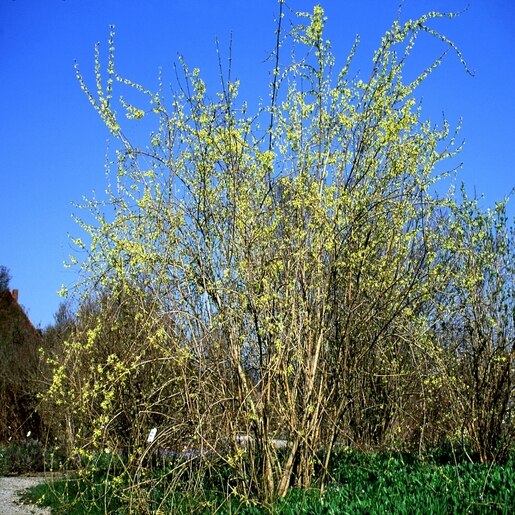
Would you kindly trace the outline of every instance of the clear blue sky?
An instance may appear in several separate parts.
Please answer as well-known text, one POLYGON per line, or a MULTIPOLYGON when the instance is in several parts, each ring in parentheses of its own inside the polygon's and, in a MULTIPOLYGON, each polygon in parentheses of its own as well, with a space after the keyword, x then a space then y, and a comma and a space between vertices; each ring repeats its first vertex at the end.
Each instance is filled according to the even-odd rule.
MULTIPOLYGON (((264 62, 274 43, 276 0, 0 0, 0 164, 0 263, 11 269, 11 287, 20 289, 20 298, 34 324, 44 327, 51 322, 61 299, 56 295, 62 284, 73 285, 75 273, 64 269, 63 264, 72 250, 67 234, 82 235, 70 216, 77 211, 71 204, 94 190, 105 190, 104 163, 108 133, 76 83, 73 64, 76 59, 87 77, 93 79, 93 47, 98 40, 105 50, 110 24, 116 24, 117 69, 120 73, 155 89, 159 65, 169 77, 179 52, 214 84, 217 71, 215 40, 218 36, 222 50, 226 50, 231 32, 233 40, 233 76, 242 80, 241 96, 252 102, 265 95, 271 64, 264 62)), ((460 158, 464 164, 460 174, 470 190, 485 194, 485 207, 506 195, 515 184, 513 154, 515 147, 515 2, 511 0, 405 0, 403 18, 412 18, 429 10, 458 11, 470 6, 460 18, 434 25, 458 44, 476 77, 470 78, 452 54, 421 90, 425 115, 440 123, 442 111, 453 125, 462 117, 465 148, 460 158)), ((314 3, 322 3, 328 17, 327 31, 339 64, 343 63, 357 33, 362 37, 356 66, 367 76, 373 51, 397 14, 398 0, 287 0, 291 10, 312 10, 314 3)), ((440 53, 442 47, 426 38, 416 56, 421 66, 440 53)), ((513 217, 515 198, 508 211, 513 217)))

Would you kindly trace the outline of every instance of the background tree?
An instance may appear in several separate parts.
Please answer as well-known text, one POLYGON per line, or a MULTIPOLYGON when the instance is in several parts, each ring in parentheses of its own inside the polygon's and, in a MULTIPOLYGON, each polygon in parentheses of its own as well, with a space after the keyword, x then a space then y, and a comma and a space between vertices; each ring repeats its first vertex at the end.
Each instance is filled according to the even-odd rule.
POLYGON ((479 208, 477 200, 469 200, 463 190, 463 200, 453 213, 453 219, 450 225, 453 247, 449 257, 453 270, 452 278, 447 285, 440 328, 437 333, 447 357, 448 371, 459 419, 467 437, 471 440, 473 451, 478 454, 482 462, 506 459, 514 436, 513 415, 515 328, 515 267, 514 227, 509 225, 505 209, 506 201, 498 203, 495 208, 485 212, 479 208))
POLYGON ((11 278, 9 271, 9 269, 5 266, 4 265, 0 265, 0 293, 9 289, 9 285, 11 278))

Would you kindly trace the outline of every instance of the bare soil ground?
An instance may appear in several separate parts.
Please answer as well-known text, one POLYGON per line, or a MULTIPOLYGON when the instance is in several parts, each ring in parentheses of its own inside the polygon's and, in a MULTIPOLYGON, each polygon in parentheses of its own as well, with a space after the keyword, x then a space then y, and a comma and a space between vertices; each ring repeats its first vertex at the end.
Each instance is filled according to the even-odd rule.
POLYGON ((32 487, 48 479, 44 476, 27 476, 5 477, 0 477, 0 515, 50 515, 50 508, 40 508, 36 506, 21 504, 20 499, 20 492, 32 487))

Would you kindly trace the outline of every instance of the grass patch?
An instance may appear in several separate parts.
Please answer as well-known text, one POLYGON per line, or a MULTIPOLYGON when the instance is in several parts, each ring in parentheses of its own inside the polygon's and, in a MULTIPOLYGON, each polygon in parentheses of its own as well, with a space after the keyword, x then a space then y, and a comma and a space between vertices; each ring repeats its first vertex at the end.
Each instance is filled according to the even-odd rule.
POLYGON ((80 479, 75 477, 55 479, 47 483, 40 484, 26 491, 21 499, 38 505, 51 508, 53 515, 74 515, 116 513, 123 512, 121 503, 117 502, 114 497, 109 495, 109 482, 106 474, 97 474, 89 480, 80 479))
POLYGON ((141 480, 138 489, 130 489, 130 479, 122 474, 109 475, 104 471, 98 471, 80 479, 62 480, 33 488, 30 492, 30 500, 52 508, 56 514, 146 513, 208 514, 215 512, 219 514, 244 514, 249 515, 271 513, 284 515, 305 514, 325 514, 396 513, 400 514, 435 513, 489 513, 510 514, 515 503, 515 455, 502 465, 485 465, 467 462, 446 463, 432 457, 422 459, 409 455, 386 453, 361 453, 342 451, 335 456, 332 465, 332 480, 322 496, 319 489, 302 490, 292 489, 287 496, 271 506, 261 506, 243 499, 207 482, 195 492, 173 488, 165 471, 154 471, 151 476, 141 480))

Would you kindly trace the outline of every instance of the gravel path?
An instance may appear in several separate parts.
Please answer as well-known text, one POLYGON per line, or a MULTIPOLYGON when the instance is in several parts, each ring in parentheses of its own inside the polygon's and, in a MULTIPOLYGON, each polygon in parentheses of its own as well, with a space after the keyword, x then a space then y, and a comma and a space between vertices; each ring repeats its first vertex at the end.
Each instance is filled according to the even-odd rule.
POLYGON ((19 476, 17 477, 0 477, 0 515, 46 515, 50 514, 50 508, 39 508, 35 506, 20 504, 19 497, 19 492, 45 481, 46 477, 19 476))

